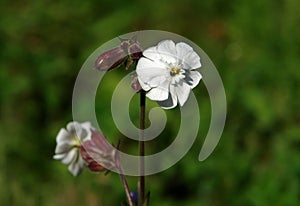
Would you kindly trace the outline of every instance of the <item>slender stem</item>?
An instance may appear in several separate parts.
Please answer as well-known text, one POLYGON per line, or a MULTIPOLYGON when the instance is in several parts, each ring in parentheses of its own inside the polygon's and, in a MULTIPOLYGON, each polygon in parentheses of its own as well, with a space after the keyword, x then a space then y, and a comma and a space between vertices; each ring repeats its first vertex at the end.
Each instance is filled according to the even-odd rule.
POLYGON ((120 177, 122 181, 122 183, 124 187, 127 198, 129 205, 129 206, 133 206, 133 202, 131 197, 130 195, 130 191, 125 177, 122 172, 121 170, 120 172, 120 177))
POLYGON ((144 90, 143 89, 140 93, 140 136, 139 147, 140 165, 140 173, 138 189, 139 197, 138 205, 141 206, 143 205, 145 196, 145 184, 144 167, 145 167, 144 163, 145 149, 144 138, 145 120, 145 116, 146 98, 145 94, 146 95, 144 90))
POLYGON ((149 206, 150 202, 150 191, 149 191, 146 196, 146 206, 149 206))

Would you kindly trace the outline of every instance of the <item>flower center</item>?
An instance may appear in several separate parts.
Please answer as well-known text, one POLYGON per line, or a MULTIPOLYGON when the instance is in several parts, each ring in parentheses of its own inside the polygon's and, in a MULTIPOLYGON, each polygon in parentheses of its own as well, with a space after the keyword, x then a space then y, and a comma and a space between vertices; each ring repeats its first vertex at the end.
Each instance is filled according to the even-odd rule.
POLYGON ((78 136, 74 135, 73 138, 74 143, 76 147, 77 147, 81 146, 81 142, 78 136))
POLYGON ((181 69, 177 67, 173 67, 175 68, 171 68, 170 73, 171 76, 174 76, 180 74, 181 69))

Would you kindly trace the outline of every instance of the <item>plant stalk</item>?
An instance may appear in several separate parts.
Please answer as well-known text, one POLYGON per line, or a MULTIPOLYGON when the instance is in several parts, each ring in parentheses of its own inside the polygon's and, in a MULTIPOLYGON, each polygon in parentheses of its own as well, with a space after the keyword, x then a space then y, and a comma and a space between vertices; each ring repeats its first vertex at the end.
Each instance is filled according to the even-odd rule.
POLYGON ((144 163, 145 149, 144 135, 145 123, 145 118, 146 98, 146 94, 144 90, 141 90, 140 95, 140 131, 139 146, 140 166, 140 172, 138 188, 139 200, 138 199, 139 206, 142 206, 144 202, 145 196, 145 178, 144 173, 145 167, 144 163))
POLYGON ((129 206, 133 206, 133 202, 131 197, 130 195, 130 191, 125 177, 122 172, 121 170, 120 172, 120 177, 125 190, 126 195, 129 205, 129 206))

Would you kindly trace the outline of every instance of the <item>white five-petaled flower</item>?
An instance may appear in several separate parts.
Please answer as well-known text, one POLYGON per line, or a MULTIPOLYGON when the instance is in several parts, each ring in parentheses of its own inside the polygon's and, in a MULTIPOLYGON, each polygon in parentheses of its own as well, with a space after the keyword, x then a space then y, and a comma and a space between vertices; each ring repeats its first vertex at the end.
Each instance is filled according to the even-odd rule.
POLYGON ((82 158, 80 154, 80 147, 82 144, 82 142, 91 139, 91 131, 92 127, 90 122, 79 123, 77 122, 70 122, 67 126, 67 130, 63 128, 59 131, 59 132, 56 139, 57 144, 55 150, 55 154, 53 157, 54 159, 61 160, 63 164, 69 164, 68 169, 74 176, 77 176, 82 170, 84 168, 85 162, 82 158))
POLYGON ((149 99, 157 101, 162 108, 169 109, 176 107, 178 101, 182 107, 189 97, 190 90, 197 86, 202 77, 200 73, 196 69, 201 67, 200 59, 199 55, 195 52, 191 46, 183 42, 175 44, 172 40, 165 40, 158 43, 158 45, 147 49, 143 52, 143 57, 139 59, 136 70, 139 82, 144 91, 148 91, 147 96, 149 99))

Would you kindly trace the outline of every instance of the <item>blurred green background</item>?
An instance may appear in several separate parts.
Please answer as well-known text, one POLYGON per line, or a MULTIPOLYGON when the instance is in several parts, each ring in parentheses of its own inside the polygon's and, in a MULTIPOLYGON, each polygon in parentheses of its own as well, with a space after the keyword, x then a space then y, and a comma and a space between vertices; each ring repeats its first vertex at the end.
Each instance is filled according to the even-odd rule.
MULTIPOLYGON (((199 99, 202 118, 199 137, 189 153, 175 166, 161 173, 147 177, 147 187, 151 192, 151 205, 169 206, 182 205, 194 206, 203 205, 261 206, 274 205, 292 206, 300 204, 300 113, 299 109, 300 103, 300 2, 296 0, 276 1, 258 0, 224 1, 220 0, 202 1, 193 0, 177 1, 137 1, 118 0, 86 1, 77 0, 53 1, 48 0, 40 1, 2 0, 0 10, 0 92, 0 106, 1 110, 0 123, 0 206, 35 206, 120 205, 120 201, 125 198, 118 175, 112 173, 106 176, 94 174, 86 170, 79 176, 75 178, 68 172, 66 166, 52 159, 55 146, 55 138, 60 128, 65 126, 72 118, 71 106, 73 86, 79 70, 87 57, 102 44, 119 35, 137 30, 152 29, 170 31, 186 37, 201 47, 210 57, 218 69, 225 87, 228 104, 228 114, 224 134, 214 153, 205 162, 198 162, 197 158, 210 121, 210 106, 207 93, 203 83, 195 89, 199 99)), ((108 118, 101 126, 111 142, 116 142, 118 133, 113 124, 109 109, 104 103, 110 100, 113 83, 125 73, 120 71, 113 71, 97 102, 96 110, 100 118, 108 118)), ((148 145, 149 153, 163 148, 169 144, 176 133, 172 127, 173 123, 170 123, 159 141, 148 145)), ((135 191, 137 178, 131 177, 129 181, 130 187, 135 191)), ((176 117, 178 110, 168 112, 169 118, 176 117)), ((137 110, 133 106, 132 115, 135 120, 137 110)), ((134 149, 136 145, 130 142, 128 148, 134 149)))

